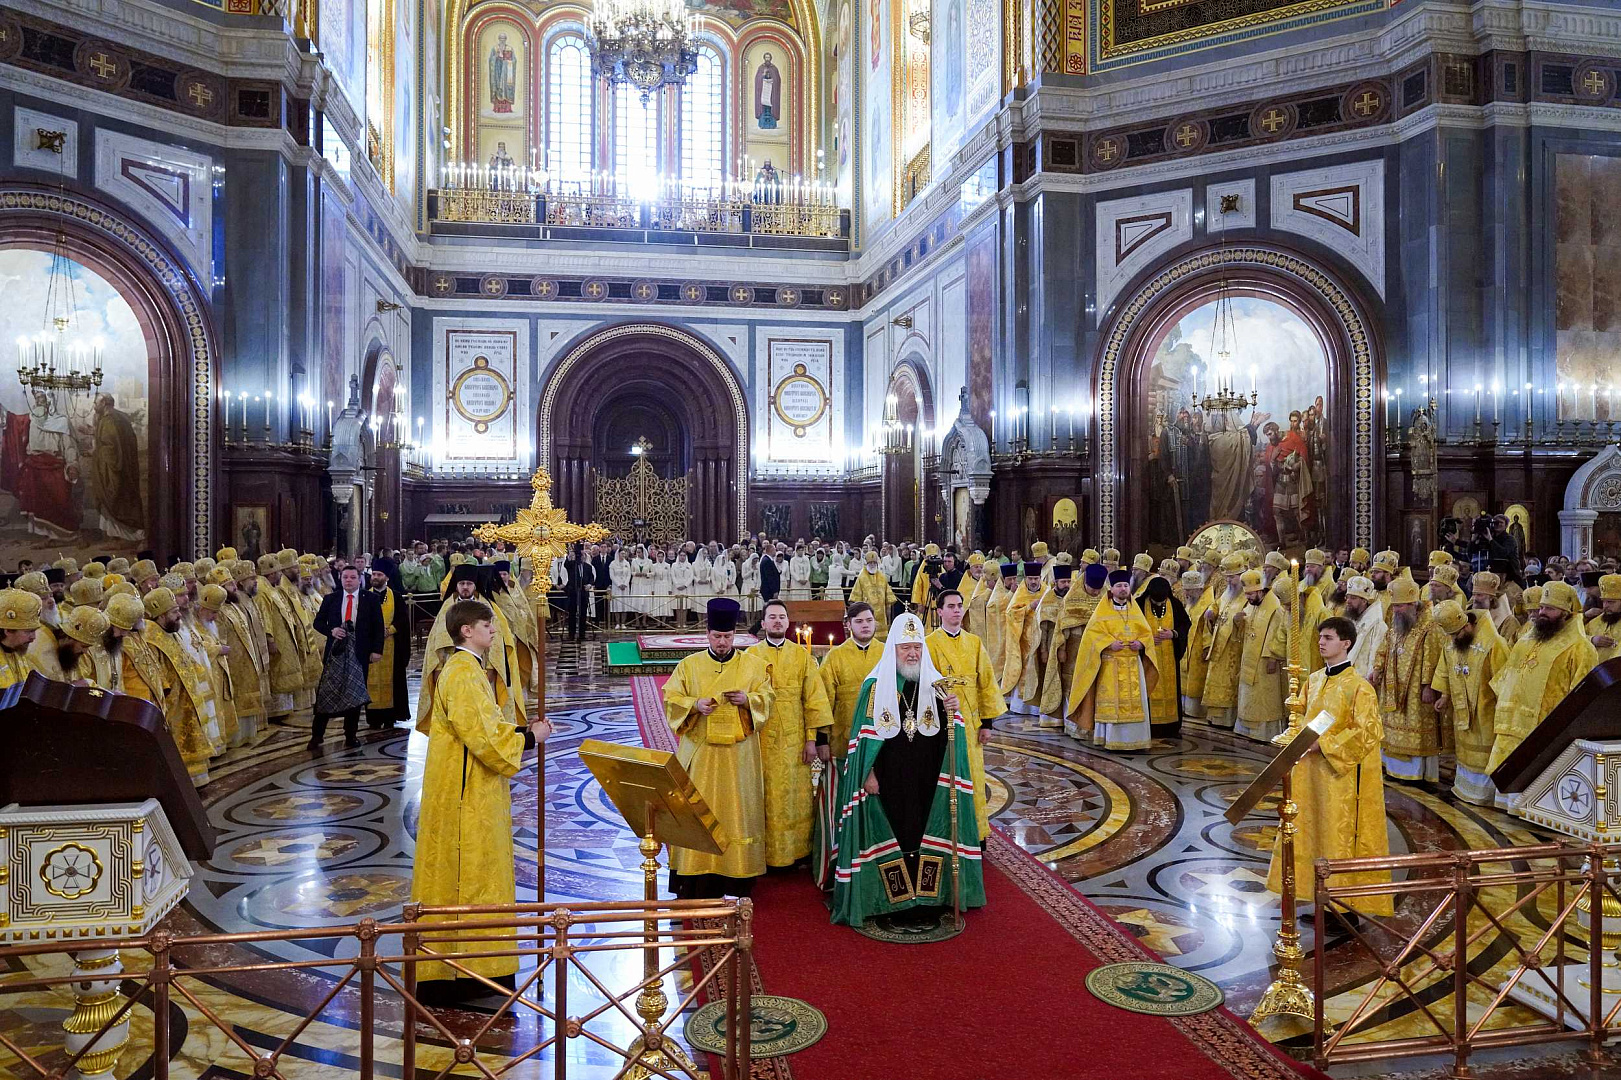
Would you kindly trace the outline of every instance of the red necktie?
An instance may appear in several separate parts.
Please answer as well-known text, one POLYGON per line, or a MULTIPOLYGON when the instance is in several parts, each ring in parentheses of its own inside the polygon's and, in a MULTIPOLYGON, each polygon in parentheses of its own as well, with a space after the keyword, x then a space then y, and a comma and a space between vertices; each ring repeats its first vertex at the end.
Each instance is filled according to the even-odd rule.
POLYGON ((344 622, 352 621, 353 617, 353 607, 354 597, 352 593, 346 593, 344 622))

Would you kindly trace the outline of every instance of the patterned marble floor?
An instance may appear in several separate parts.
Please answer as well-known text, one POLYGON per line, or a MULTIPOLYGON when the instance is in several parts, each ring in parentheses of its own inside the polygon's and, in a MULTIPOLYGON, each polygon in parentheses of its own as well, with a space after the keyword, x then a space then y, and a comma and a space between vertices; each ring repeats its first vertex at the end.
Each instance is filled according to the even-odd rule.
MULTIPOLYGON (((1220 815, 1267 757, 1262 746, 1201 725, 1187 724, 1181 737, 1133 754, 1104 754, 1022 721, 1005 723, 986 750, 994 823, 1172 963, 1198 971, 1222 985, 1235 1009, 1245 1014, 1269 979, 1270 946, 1278 925, 1278 903, 1263 885, 1274 828, 1268 803, 1235 828, 1220 815)), ((175 930, 239 932, 348 925, 365 916, 392 919, 409 892, 425 738, 402 729, 370 736, 359 750, 342 750, 338 741, 313 760, 302 748, 303 732, 284 731, 221 766, 202 795, 221 837, 214 857, 198 867, 189 899, 170 919, 175 930)), ((640 898, 637 844, 577 757, 583 738, 640 743, 626 679, 605 674, 600 643, 554 646, 549 677, 551 715, 559 727, 546 748, 547 898, 558 902, 640 898)), ((205 979, 204 999, 250 1045, 274 1047, 329 990, 331 979, 313 969, 267 979, 205 979)), ((1398 852, 1498 846, 1536 838, 1513 820, 1393 784, 1388 790, 1391 848, 1398 852)), ((342 997, 296 1040, 280 1070, 288 1078, 350 1075, 355 1017, 342 997)), ((176 1077, 244 1076, 248 1060, 188 1004, 188 1025, 174 1064, 176 1077)), ((43 1049, 52 1045, 67 1002, 62 997, 20 995, 0 999, 0 1029, 43 1049)), ((519 899, 535 898, 536 774, 528 769, 513 783, 519 899)), ((353 954, 353 940, 319 938, 263 945, 218 959, 315 960, 353 954)), ((613 1076, 614 1059, 583 1040, 571 1040, 570 1076, 613 1076)), ((1367 967, 1348 958, 1331 963, 1334 1009, 1368 978, 1367 967)), ((151 1066, 138 1038, 118 1065, 118 1077, 140 1080, 151 1066)), ((640 959, 621 954, 600 976, 627 986, 640 959)), ((1383 1020, 1381 1032, 1408 1031, 1414 1019, 1398 1007, 1383 1020)), ((521 1044, 526 1028, 520 1020, 499 1028, 504 1041, 521 1044)), ((550 1075, 544 1056, 512 1075, 550 1075)), ((0 1077, 18 1074, 0 1051, 0 1077)), ((1547 1058, 1548 1076, 1571 1074, 1547 1058)), ((1284 1044, 1302 1053, 1298 1038, 1284 1044)))

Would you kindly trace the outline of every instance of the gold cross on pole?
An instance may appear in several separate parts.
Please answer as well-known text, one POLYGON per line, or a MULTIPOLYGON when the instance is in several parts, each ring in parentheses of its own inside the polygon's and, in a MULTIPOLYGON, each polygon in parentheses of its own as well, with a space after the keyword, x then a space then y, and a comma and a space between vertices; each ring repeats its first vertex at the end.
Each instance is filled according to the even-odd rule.
MULTIPOLYGON (((569 546, 576 543, 597 543, 607 538, 610 530, 596 523, 581 525, 568 521, 566 510, 553 506, 549 493, 553 483, 548 471, 542 468, 535 470, 531 483, 534 494, 530 506, 517 512, 517 521, 506 524, 485 523, 474 530, 474 537, 485 544, 500 541, 515 544, 520 556, 529 560, 531 569, 530 598, 537 626, 537 718, 545 719, 545 659, 547 644, 548 584, 552 559, 566 555, 569 546)), ((537 901, 544 902, 545 832, 545 749, 541 746, 537 752, 537 823, 536 827, 537 901)))

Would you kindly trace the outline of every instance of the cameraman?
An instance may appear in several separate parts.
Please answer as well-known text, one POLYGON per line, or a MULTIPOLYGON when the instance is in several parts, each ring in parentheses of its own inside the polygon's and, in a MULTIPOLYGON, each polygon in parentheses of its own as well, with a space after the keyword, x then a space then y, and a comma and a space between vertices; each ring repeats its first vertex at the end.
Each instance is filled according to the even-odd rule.
POLYGON ((385 633, 379 597, 361 587, 359 569, 346 565, 340 576, 341 588, 325 596, 314 621, 314 629, 327 637, 323 655, 323 675, 317 691, 309 749, 319 751, 329 719, 337 714, 343 716, 346 747, 359 746, 358 731, 361 709, 370 701, 367 689, 367 666, 381 659, 385 633))

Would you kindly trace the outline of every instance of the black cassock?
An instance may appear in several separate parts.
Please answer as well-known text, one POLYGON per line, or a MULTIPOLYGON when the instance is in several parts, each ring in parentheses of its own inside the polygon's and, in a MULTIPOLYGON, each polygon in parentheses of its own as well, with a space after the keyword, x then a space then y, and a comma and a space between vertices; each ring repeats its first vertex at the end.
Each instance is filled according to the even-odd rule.
POLYGON ((1181 601, 1173 593, 1162 602, 1152 600, 1146 595, 1139 597, 1138 602, 1145 614, 1155 618, 1163 618, 1165 604, 1170 604, 1172 611, 1172 626, 1176 635, 1173 643, 1174 655, 1177 662, 1174 674, 1177 686, 1177 720, 1169 723, 1151 724, 1151 736, 1155 738, 1170 738, 1180 734, 1182 694, 1180 664, 1186 650, 1191 628, 1191 619, 1181 601))
MULTIPOLYGON (((913 879, 917 881, 918 853, 932 807, 947 745, 947 729, 942 725, 935 735, 926 735, 917 730, 910 739, 904 731, 885 741, 877 756, 872 771, 879 784, 879 799, 913 879)), ((902 682, 900 690, 902 715, 917 716, 918 682, 902 682)))

